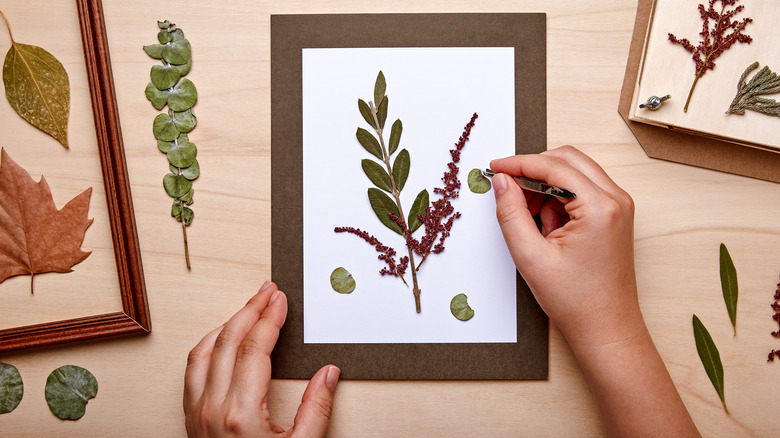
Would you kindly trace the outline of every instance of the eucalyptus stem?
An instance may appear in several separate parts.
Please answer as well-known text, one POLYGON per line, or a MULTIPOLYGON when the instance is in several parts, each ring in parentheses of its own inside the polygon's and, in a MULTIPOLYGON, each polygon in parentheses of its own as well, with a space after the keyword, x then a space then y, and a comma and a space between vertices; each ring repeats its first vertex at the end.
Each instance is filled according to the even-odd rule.
POLYGON ((185 256, 186 266, 188 270, 191 270, 190 258, 189 255, 188 242, 187 237, 186 226, 182 221, 182 225, 183 239, 185 256))

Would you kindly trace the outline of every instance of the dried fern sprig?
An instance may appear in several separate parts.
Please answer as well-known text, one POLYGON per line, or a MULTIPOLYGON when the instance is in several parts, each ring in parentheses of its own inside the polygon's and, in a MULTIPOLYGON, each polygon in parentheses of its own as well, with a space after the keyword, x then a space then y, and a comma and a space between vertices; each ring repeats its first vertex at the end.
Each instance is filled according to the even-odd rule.
POLYGON ((764 98, 759 96, 780 93, 780 76, 770 70, 768 66, 765 66, 760 70, 746 83, 745 81, 749 73, 759 67, 759 62, 754 62, 744 71, 739 80, 737 86, 737 93, 725 114, 738 114, 743 115, 746 110, 756 111, 767 115, 780 117, 780 103, 772 99, 764 98))

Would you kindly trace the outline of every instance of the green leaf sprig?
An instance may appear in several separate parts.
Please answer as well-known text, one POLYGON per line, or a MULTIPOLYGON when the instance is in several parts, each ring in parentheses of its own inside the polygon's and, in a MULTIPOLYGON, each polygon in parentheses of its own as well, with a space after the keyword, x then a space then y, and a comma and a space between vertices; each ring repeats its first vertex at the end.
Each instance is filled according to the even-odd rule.
POLYGON ((720 245, 720 255, 719 259, 720 269, 720 276, 723 296, 727 310, 729 316, 734 330, 734 335, 736 335, 736 317, 738 298, 738 285, 736 269, 726 246, 722 242, 720 245))
POLYGON ((186 229, 192 222, 194 213, 190 206, 194 203, 192 183, 200 174, 196 145, 190 141, 188 135, 198 123, 192 109, 197 101, 197 91, 195 86, 188 78, 183 78, 190 70, 192 65, 191 46, 181 30, 169 21, 158 21, 159 32, 157 36, 159 43, 142 47, 150 57, 161 60, 162 65, 153 66, 150 73, 151 81, 144 92, 156 110, 160 110, 168 105, 168 112, 157 115, 153 122, 153 133, 160 151, 167 155, 170 172, 163 177, 163 186, 167 194, 174 198, 171 210, 171 216, 181 223, 184 241, 186 268, 191 269, 186 229))
POLYGON ((744 115, 746 110, 752 110, 767 115, 780 117, 780 103, 773 99, 766 98, 761 96, 770 95, 780 93, 780 76, 770 70, 768 66, 765 66, 760 70, 746 83, 745 81, 749 73, 759 67, 759 62, 755 62, 748 66, 738 81, 736 94, 726 113, 744 115))

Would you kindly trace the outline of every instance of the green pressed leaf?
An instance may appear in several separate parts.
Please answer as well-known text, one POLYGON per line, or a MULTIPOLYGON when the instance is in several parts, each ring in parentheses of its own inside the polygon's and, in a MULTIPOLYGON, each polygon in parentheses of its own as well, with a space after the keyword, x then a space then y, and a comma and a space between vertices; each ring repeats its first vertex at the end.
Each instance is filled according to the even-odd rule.
POLYGON ((16 112, 31 124, 59 141, 64 147, 68 148, 67 134, 70 98, 70 91, 68 75, 61 63, 50 53, 40 47, 18 43, 12 40, 12 44, 5 57, 2 75, 7 99, 16 112))
POLYGON ((186 63, 191 60, 191 47, 189 41, 183 38, 177 40, 176 35, 177 37, 176 31, 182 32, 178 29, 177 29, 172 32, 173 40, 163 46, 162 53, 162 59, 170 64, 181 65, 186 63))
POLYGON ((151 81, 154 86, 160 90, 166 90, 174 86, 181 76, 180 70, 169 64, 164 65, 156 65, 152 67, 150 75, 151 81))
POLYGON ((145 90, 145 94, 147 98, 152 104, 155 109, 159 110, 163 108, 168 102, 169 93, 167 90, 163 91, 156 88, 152 82, 149 82, 145 90))
POLYGON ((173 141, 166 141, 158 140, 157 142, 158 148, 160 151, 167 154, 171 149, 173 147, 174 143, 173 141))
POLYGON ((726 412, 729 413, 725 402, 724 389, 724 375, 723 368, 718 349, 717 349, 711 336, 706 328, 694 313, 692 320, 695 341, 698 354, 706 372, 720 399, 726 412))
POLYGON ((417 196, 413 203, 409 213, 409 215, 407 223, 410 231, 413 232, 417 230, 422 224, 418 216, 424 216, 429 203, 429 194, 426 189, 423 189, 417 196))
POLYGON ((168 43, 168 42, 172 41, 173 37, 170 32, 166 30, 163 30, 157 33, 158 41, 162 44, 168 43))
POLYGON ((162 29, 169 29, 172 24, 169 20, 159 21, 158 19, 157 23, 159 28, 162 29))
POLYGON ((180 221, 186 226, 190 226, 194 217, 194 211, 191 209, 187 207, 183 207, 181 215, 181 219, 180 221))
POLYGON ((386 95, 382 102, 378 107, 377 110, 377 119, 379 123, 379 128, 384 128, 385 122, 387 117, 388 107, 388 102, 389 98, 386 95))
POLYGON ((456 318, 462 321, 466 321, 471 319, 474 315, 474 310, 468 305, 467 298, 465 294, 462 293, 457 295, 451 300, 450 307, 452 315, 456 318))
POLYGON ((368 188, 368 196, 370 204, 378 219, 386 226, 393 231, 403 236, 403 231, 399 224, 389 217, 389 213, 393 213, 396 217, 400 217, 399 209, 393 200, 381 190, 374 188, 368 188))
POLYGON ((357 138, 360 143, 367 151, 381 160, 383 159, 381 146, 376 138, 368 131, 362 128, 357 128, 356 135, 357 138))
POLYGON ((179 199, 175 199, 172 205, 171 214, 172 218, 173 216, 177 221, 181 221, 181 215, 183 207, 183 203, 179 199))
POLYGON ((12 365, 0 362, 0 414, 11 413, 19 404, 23 397, 24 390, 22 378, 17 368, 12 365))
POLYGON ((175 85, 171 91, 169 91, 168 100, 168 104, 171 110, 178 112, 184 111, 189 109, 197 102, 197 91, 194 84, 190 80, 185 78, 175 85))
POLYGON ((197 123, 197 119, 190 108, 188 110, 181 112, 173 112, 172 120, 177 130, 182 133, 187 133, 191 131, 195 127, 197 123))
POLYGON ((154 45, 149 45, 143 46, 143 50, 151 57, 155 59, 161 59, 162 57, 163 45, 161 44, 152 44, 154 45))
POLYGON ((388 145, 388 153, 391 155, 396 151, 399 145, 402 131, 402 124, 399 118, 392 124, 388 145))
POLYGON ((194 160, 190 166, 183 168, 178 168, 170 164, 169 163, 169 167, 172 173, 177 173, 180 169, 181 175, 190 180, 197 179, 200 171, 198 161, 194 160))
POLYGON ((92 373, 81 367, 70 365, 65 365, 53 371, 47 378, 45 389, 45 398, 52 412, 59 418, 65 420, 77 420, 84 415, 88 401, 96 396, 98 391, 98 382, 92 373))
POLYGON ((475 193, 485 193, 490 190, 491 186, 491 181, 481 173, 480 169, 475 168, 470 171, 468 175, 468 185, 471 191, 475 193))
POLYGON ((364 101, 362 99, 358 99, 358 104, 359 110, 364 119, 368 124, 376 129, 376 125, 370 108, 368 104, 364 101))
POLYGON ((197 149, 194 143, 190 142, 186 134, 182 134, 174 141, 170 150, 167 154, 167 156, 169 163, 177 168, 186 168, 192 165, 196 158, 197 154, 197 149))
POLYGON ((738 289, 737 272, 727 248, 722 242, 720 245, 720 276, 723 295, 727 310, 734 329, 734 333, 736 336, 736 316, 738 300, 738 289))
POLYGON ((410 170, 410 157, 409 153, 406 149, 402 149, 399 153, 394 162, 392 167, 393 179, 395 183, 396 189, 400 192, 404 186, 410 170))
POLYGON ((173 120, 166 114, 158 114, 153 121, 153 134, 158 141, 173 141, 178 137, 180 133, 173 122, 173 120))
POLYGON ((185 64, 179 65, 171 65, 172 68, 177 70, 179 72, 180 76, 183 76, 190 72, 192 66, 192 62, 190 58, 185 64))
POLYGON ((382 189, 392 194, 392 183, 390 177, 385 169, 377 163, 368 159, 362 159, 361 165, 366 175, 373 184, 382 189))
POLYGON ((192 205, 194 202, 194 198, 193 200, 194 194, 194 189, 190 189, 187 193, 178 198, 180 201, 187 205, 192 205))
POLYGON ((338 267, 330 274, 330 282, 333 289, 340 294, 350 294, 355 290, 356 283, 352 275, 344 267, 338 267))
POLYGON ((163 185, 167 193, 174 198, 178 198, 189 192, 192 187, 192 182, 183 176, 170 173, 164 176, 163 185))
POLYGON ((374 89, 374 105, 378 107, 381 104, 385 97, 386 87, 386 83, 385 78, 382 71, 380 70, 377 76, 374 89))

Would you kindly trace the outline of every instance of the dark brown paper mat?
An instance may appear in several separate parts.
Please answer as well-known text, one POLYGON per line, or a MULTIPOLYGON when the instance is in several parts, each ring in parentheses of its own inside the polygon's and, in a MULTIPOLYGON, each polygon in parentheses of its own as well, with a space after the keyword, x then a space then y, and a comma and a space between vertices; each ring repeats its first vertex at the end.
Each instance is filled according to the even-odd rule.
POLYGON ((649 157, 662 159, 776 182, 780 182, 780 153, 759 149, 715 139, 691 134, 632 121, 628 119, 636 81, 638 77, 646 34, 651 17, 653 0, 639 0, 633 35, 618 110, 621 116, 649 157))
POLYGON ((287 295, 289 306, 288 317, 272 357, 274 378, 309 378, 322 366, 332 363, 341 368, 344 379, 546 379, 548 374, 548 322, 523 280, 517 276, 517 343, 399 344, 303 344, 303 292, 302 179, 296 175, 302 175, 302 48, 364 47, 515 47, 516 152, 521 153, 537 153, 546 150, 546 14, 387 14, 355 15, 276 15, 271 17, 272 153, 272 278, 287 295))

